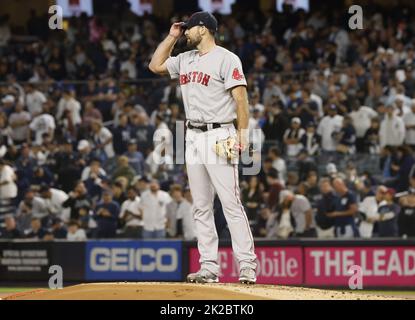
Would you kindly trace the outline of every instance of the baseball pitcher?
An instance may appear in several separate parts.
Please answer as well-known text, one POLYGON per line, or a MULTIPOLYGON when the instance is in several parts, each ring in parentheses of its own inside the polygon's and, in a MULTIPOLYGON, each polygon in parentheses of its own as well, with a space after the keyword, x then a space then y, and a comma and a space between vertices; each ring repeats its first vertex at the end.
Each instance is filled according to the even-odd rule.
POLYGON ((240 199, 237 164, 239 153, 247 147, 248 141, 247 134, 249 114, 246 82, 240 60, 236 55, 215 43, 215 34, 218 26, 216 18, 208 12, 197 12, 192 15, 186 23, 181 22, 172 24, 168 35, 159 45, 152 58, 149 67, 152 72, 159 74, 169 74, 171 78, 179 78, 186 115, 186 152, 185 156, 190 188, 194 201, 194 216, 201 267, 199 271, 188 275, 188 282, 209 283, 218 282, 219 267, 218 262, 218 237, 214 222, 213 203, 215 190, 220 199, 231 235, 234 254, 239 263, 239 281, 243 283, 254 284, 256 280, 256 258, 253 238, 245 211, 240 199), (174 45, 183 34, 187 37, 187 44, 196 49, 182 53, 175 57, 170 56, 174 45), (236 118, 237 129, 234 124, 236 118))

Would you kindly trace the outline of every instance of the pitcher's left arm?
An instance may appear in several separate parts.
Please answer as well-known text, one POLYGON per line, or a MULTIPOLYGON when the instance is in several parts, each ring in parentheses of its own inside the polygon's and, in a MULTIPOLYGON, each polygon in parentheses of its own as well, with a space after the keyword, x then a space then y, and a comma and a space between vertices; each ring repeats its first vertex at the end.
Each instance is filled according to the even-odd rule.
POLYGON ((237 123, 238 141, 241 147, 243 151, 248 145, 249 141, 249 132, 248 128, 249 120, 249 111, 248 96, 246 87, 242 85, 232 87, 231 92, 232 96, 236 103, 237 123))

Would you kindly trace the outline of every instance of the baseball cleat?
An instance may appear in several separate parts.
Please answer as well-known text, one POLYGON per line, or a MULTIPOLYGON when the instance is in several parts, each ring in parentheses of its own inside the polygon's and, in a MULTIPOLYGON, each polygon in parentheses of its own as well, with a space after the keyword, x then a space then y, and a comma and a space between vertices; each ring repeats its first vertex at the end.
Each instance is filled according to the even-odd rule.
POLYGON ((194 283, 218 283, 219 281, 218 276, 211 272, 205 269, 202 269, 198 271, 199 272, 189 274, 187 277, 187 282, 194 283))
POLYGON ((239 281, 240 283, 245 284, 255 284, 256 282, 256 272, 254 269, 250 268, 243 268, 240 272, 239 281))

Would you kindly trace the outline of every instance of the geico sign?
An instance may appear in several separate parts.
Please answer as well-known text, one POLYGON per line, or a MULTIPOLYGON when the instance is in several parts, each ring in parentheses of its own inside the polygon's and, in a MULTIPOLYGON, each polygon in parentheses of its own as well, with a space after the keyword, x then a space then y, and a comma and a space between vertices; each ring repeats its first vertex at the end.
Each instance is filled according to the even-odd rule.
POLYGON ((171 248, 162 248, 157 250, 150 248, 141 248, 137 249, 133 248, 93 248, 90 253, 90 267, 92 271, 132 271, 151 272, 155 271, 164 272, 172 272, 177 270, 178 264, 178 255, 176 250, 171 248))

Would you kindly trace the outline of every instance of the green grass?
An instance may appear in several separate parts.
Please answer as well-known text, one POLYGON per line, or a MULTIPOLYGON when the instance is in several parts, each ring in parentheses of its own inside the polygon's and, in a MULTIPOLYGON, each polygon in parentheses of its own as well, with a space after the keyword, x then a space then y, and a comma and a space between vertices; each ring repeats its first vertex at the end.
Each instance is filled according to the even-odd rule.
POLYGON ((33 288, 15 287, 0 287, 0 293, 12 293, 28 291, 33 290, 38 288, 33 288))

